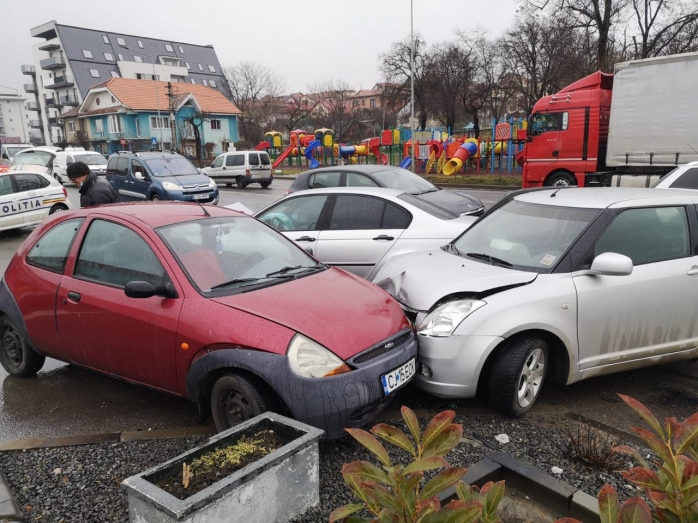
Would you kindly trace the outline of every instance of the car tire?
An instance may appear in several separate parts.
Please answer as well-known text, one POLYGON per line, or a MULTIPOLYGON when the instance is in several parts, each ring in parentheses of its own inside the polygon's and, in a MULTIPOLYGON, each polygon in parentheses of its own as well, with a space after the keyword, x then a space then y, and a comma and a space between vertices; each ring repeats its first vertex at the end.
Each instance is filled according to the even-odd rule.
POLYGON ((556 171, 547 177, 545 181, 545 186, 556 187, 562 187, 577 186, 577 180, 575 176, 568 172, 564 171, 556 171))
POLYGON ((231 187, 234 185, 231 183, 226 183, 225 186, 227 187, 231 187))
POLYGON ((211 410, 213 421, 218 432, 225 430, 265 412, 273 410, 275 403, 274 398, 265 387, 253 378, 236 374, 228 374, 219 378, 215 383, 211 391, 211 410))
POLYGON ((65 205, 61 204, 55 204, 50 210, 48 215, 52 215, 59 212, 67 211, 68 209, 65 205))
POLYGON ((540 394, 548 367, 548 346, 546 342, 536 337, 524 337, 509 341, 496 356, 489 376, 488 393, 490 406, 499 411, 514 417, 524 416, 532 408, 540 394))
POLYGON ((0 317, 0 363, 7 373, 13 376, 20 377, 27 377, 34 376, 43 366, 45 361, 45 357, 39 354, 31 348, 20 331, 11 319, 6 316, 0 317))
POLYGON ((160 196, 156 194, 155 194, 151 197, 151 201, 156 202, 160 202, 161 200, 160 196))
POLYGON ((244 177, 243 176, 240 176, 236 177, 236 184, 237 188, 242 189, 244 189, 247 185, 247 183, 244 177))
POLYGON ((261 187, 265 189, 269 187, 270 186, 272 182, 270 181, 268 182, 260 182, 261 187))
POLYGON ((54 179, 60 183, 62 185, 64 185, 64 183, 57 173, 54 173, 53 175, 54 179))

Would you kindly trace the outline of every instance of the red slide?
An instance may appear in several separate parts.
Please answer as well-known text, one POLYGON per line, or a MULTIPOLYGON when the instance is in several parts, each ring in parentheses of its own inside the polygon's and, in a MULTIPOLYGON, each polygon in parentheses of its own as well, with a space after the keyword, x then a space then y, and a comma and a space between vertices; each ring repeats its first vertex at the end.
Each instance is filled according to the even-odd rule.
POLYGON ((289 155, 293 149, 295 147, 293 146, 288 146, 277 159, 273 162, 272 167, 274 169, 278 168, 282 163, 289 155))
POLYGON ((387 155, 384 153, 380 153, 380 147, 381 146, 378 145, 371 147, 370 152, 376 157, 379 164, 383 165, 387 165, 389 160, 387 155))
POLYGON ((268 141, 262 141, 253 149, 256 150, 263 150, 267 149, 271 147, 271 143, 268 141))

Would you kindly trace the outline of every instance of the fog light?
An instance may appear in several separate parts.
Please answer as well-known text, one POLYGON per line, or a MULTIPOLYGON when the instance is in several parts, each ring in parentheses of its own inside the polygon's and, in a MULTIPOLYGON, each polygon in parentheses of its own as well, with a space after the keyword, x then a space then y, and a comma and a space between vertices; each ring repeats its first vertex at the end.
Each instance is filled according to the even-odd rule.
POLYGON ((428 366, 424 364, 420 364, 419 371, 425 378, 430 378, 434 375, 432 371, 428 366))

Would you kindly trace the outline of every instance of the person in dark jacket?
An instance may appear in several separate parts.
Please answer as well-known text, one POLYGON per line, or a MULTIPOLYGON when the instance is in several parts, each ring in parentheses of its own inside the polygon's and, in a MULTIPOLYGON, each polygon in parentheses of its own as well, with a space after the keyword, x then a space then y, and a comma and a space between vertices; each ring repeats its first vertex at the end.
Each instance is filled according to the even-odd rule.
POLYGON ((103 204, 116 203, 120 201, 119 194, 107 180, 103 177, 99 177, 83 162, 78 161, 69 165, 66 171, 68 178, 79 188, 80 198, 80 206, 84 208, 103 204))

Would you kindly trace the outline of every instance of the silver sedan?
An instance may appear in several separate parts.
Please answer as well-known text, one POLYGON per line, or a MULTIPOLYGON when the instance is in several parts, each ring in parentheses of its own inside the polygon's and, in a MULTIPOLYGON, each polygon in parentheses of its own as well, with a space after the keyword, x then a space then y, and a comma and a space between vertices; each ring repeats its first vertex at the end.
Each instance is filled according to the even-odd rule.
POLYGON ((477 218, 469 216, 459 216, 422 198, 398 190, 381 188, 335 188, 331 189, 318 189, 295 192, 256 214, 257 218, 273 227, 304 248, 322 262, 339 267, 364 278, 371 279, 386 261, 398 255, 420 250, 437 248, 447 244, 474 222, 477 218))
POLYGON ((418 332, 420 365, 416 381, 419 388, 441 397, 474 397, 479 388, 487 392, 492 406, 515 417, 529 411, 537 399, 544 381, 566 384, 599 375, 698 357, 698 224, 696 191, 642 189, 578 188, 519 192, 502 200, 446 249, 410 254, 386 263, 373 281, 399 300, 418 332))

